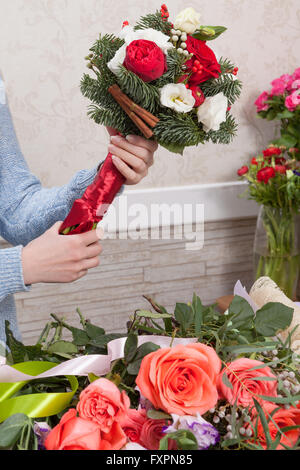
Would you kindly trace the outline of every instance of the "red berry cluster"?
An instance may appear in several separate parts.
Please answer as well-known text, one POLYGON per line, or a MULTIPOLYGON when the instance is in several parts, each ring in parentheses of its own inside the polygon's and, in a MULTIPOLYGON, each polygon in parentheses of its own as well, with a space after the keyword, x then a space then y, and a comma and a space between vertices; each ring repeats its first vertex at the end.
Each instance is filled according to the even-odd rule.
POLYGON ((238 66, 237 68, 236 66, 231 73, 236 76, 239 70, 238 66))
POLYGON ((122 27, 123 28, 129 25, 129 22, 128 21, 124 21, 122 27))
POLYGON ((168 20, 169 16, 169 14, 167 6, 164 3, 161 7, 161 15, 163 20, 166 21, 168 20))
POLYGON ((192 72, 195 73, 200 76, 202 73, 204 67, 200 62, 199 60, 195 60, 193 63, 192 72))

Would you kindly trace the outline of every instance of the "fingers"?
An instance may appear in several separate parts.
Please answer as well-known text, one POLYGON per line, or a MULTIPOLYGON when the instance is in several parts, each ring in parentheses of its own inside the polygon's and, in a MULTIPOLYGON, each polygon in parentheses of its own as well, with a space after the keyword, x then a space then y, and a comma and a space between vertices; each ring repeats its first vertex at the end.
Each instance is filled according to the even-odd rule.
POLYGON ((158 146, 157 142, 156 142, 152 140, 146 139, 142 137, 133 135, 128 135, 126 138, 127 141, 136 146, 142 147, 147 149, 151 151, 151 152, 155 152, 157 150, 158 146))
POLYGON ((89 259, 99 256, 102 252, 102 247, 99 242, 97 242, 91 245, 86 248, 86 258, 89 259))
POLYGON ((83 245, 86 246, 92 245, 94 243, 98 242, 101 238, 101 231, 97 229, 98 230, 94 230, 81 234, 77 234, 72 236, 77 239, 78 239, 78 242, 83 245))
POLYGON ((115 156, 119 158, 134 170, 144 176, 146 176, 148 170, 148 166, 143 159, 140 158, 128 152, 121 148, 110 145, 109 148, 110 152, 115 156))
MULTIPOLYGON (((149 167, 153 164, 153 158, 154 150, 148 147, 135 144, 131 143, 127 140, 119 136, 111 136, 111 142, 112 142, 109 146, 109 151, 115 155, 119 157, 131 155, 138 157, 140 159, 149 167)), ((146 139, 141 139, 142 141, 146 139)))
POLYGON ((125 178, 127 184, 137 184, 142 178, 142 176, 137 173, 132 169, 123 161, 118 157, 113 155, 112 160, 113 162, 116 167, 125 178))

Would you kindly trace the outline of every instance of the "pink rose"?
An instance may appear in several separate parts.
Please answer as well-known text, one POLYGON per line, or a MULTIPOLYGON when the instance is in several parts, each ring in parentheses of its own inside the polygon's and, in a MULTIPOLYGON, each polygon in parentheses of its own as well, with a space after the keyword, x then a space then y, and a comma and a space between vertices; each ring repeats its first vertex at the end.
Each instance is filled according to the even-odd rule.
MULTIPOLYGON (((145 447, 149 450, 159 450, 160 440, 165 436, 164 429, 170 425, 170 422, 166 422, 166 420, 160 420, 148 419, 143 425, 140 437, 140 444, 145 447)), ((176 450, 176 441, 169 441, 169 450, 176 450)))
POLYGON ((300 67, 298 68, 294 71, 294 72, 292 76, 293 80, 295 80, 300 79, 300 67))
POLYGON ((269 105, 265 102, 269 99, 269 95, 265 90, 257 99, 255 102, 255 104, 257 108, 257 112, 266 111, 269 109, 269 105))
POLYGON ((126 417, 122 420, 121 425, 124 432, 131 442, 135 442, 140 443, 140 439, 142 428, 144 424, 147 420, 147 413, 145 409, 137 410, 133 409, 129 409, 126 417))
POLYGON ((271 82, 272 88, 271 92, 271 96, 278 96, 283 95, 286 91, 289 85, 291 78, 291 76, 287 74, 285 74, 271 82))
POLYGON ((48 450, 120 450, 126 443, 126 436, 118 423, 114 423, 109 433, 103 433, 98 425, 92 421, 88 421, 78 417, 75 409, 71 409, 63 415, 59 424, 53 428, 46 439, 45 444, 45 448, 48 450))
POLYGON ((291 84, 291 89, 294 90, 298 90, 300 87, 300 79, 296 79, 298 80, 294 80, 291 84))
POLYGON ((116 385, 107 379, 101 378, 92 383, 80 393, 80 400, 77 406, 77 410, 81 418, 95 422, 100 426, 102 431, 108 433, 115 422, 120 422, 125 417, 130 406, 130 400, 124 391, 121 393, 116 385))
POLYGON ((299 107, 300 103, 300 90, 295 90, 293 93, 286 98, 285 103, 286 108, 290 111, 295 111, 298 105, 299 107))
POLYGON ((236 401, 238 406, 242 406, 244 407, 253 406, 253 397, 259 401, 260 399, 257 395, 261 395, 273 397, 277 397, 277 379, 269 367, 257 368, 263 365, 262 362, 245 358, 241 358, 229 363, 226 368, 222 370, 219 376, 218 384, 219 396, 225 399, 233 406, 236 401), (222 381, 224 373, 233 387, 231 388, 222 381), (266 377, 275 379, 270 381, 264 380, 256 380, 261 377, 266 377))

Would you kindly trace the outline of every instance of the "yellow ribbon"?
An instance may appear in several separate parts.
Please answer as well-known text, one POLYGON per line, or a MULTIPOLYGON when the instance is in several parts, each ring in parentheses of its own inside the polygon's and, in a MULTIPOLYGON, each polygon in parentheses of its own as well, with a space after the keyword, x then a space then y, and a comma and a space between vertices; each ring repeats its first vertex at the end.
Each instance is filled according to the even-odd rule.
MULTIPOLYGON (((22 413, 32 418, 42 418, 55 415, 61 412, 68 406, 77 390, 78 386, 78 380, 73 376, 66 376, 70 383, 72 391, 60 393, 44 393, 21 395, 13 398, 13 395, 22 389, 30 380, 26 381, 11 383, 0 383, 0 423, 16 413, 22 413)), ((58 365, 50 362, 34 361, 17 364, 12 367, 19 371, 29 375, 36 376, 58 365)))

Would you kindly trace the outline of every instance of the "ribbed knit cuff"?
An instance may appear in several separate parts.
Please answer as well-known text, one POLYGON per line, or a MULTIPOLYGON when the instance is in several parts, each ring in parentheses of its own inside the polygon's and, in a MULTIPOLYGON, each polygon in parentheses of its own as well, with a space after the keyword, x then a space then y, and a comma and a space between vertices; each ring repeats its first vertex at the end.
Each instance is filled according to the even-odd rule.
POLYGON ((8 295, 23 291, 29 291, 31 286, 25 286, 24 281, 22 263, 22 252, 23 246, 20 245, 16 247, 7 249, 0 249, 0 300, 4 298, 8 295))

